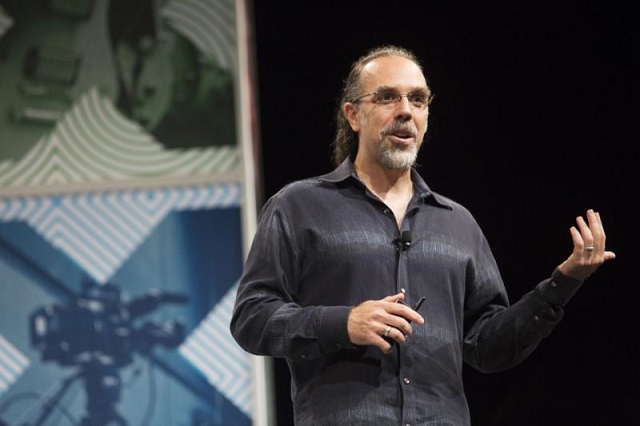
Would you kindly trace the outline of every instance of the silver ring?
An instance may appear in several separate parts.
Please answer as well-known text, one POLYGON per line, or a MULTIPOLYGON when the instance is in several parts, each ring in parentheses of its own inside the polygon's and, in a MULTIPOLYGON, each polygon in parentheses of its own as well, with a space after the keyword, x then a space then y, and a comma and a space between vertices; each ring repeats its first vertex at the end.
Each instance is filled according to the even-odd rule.
POLYGON ((392 326, 388 325, 387 326, 384 333, 384 337, 388 337, 391 327, 392 326))
POLYGON ((590 252, 594 251, 595 247, 593 246, 586 246, 585 248, 584 246, 584 251, 590 252))

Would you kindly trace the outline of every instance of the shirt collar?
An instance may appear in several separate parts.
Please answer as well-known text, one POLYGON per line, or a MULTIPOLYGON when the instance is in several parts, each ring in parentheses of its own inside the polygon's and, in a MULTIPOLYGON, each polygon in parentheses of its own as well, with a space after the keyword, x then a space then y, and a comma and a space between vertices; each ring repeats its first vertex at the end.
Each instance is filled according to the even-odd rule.
MULTIPOLYGON (((416 194, 426 205, 426 203, 452 210, 451 203, 446 199, 430 190, 430 189, 426 183, 416 170, 412 167, 411 172, 411 179, 413 183, 416 194)), ((354 181, 360 181, 357 176, 353 162, 350 157, 347 157, 340 165, 331 172, 318 178, 319 180, 327 182, 336 183, 347 181, 349 179, 354 179, 354 181)))

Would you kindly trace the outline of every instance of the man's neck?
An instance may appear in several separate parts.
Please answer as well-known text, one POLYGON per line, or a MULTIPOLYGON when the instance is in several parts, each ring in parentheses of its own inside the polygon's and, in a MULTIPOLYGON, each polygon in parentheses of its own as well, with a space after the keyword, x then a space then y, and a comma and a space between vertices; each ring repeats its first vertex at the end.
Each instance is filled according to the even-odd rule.
POLYGON ((357 175, 364 182, 368 189, 392 210, 399 229, 401 228, 408 205, 413 195, 413 185, 411 179, 411 169, 409 168, 404 170, 388 169, 378 165, 361 168, 358 163, 354 163, 357 175))
POLYGON ((412 191, 411 172, 411 168, 401 169, 389 169, 377 164, 362 165, 357 162, 353 163, 358 176, 372 192, 384 199, 387 194, 392 196, 405 194, 409 191, 412 191))

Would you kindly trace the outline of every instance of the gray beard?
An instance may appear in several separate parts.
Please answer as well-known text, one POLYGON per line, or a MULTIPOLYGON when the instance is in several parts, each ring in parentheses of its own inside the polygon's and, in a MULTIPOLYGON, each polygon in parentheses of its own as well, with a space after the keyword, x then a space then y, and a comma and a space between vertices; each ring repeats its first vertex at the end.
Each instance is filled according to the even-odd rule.
POLYGON ((395 170, 402 170, 411 168, 416 162, 418 151, 417 147, 413 145, 407 149, 400 149, 390 144, 385 144, 383 140, 380 142, 378 152, 378 160, 383 167, 395 170))

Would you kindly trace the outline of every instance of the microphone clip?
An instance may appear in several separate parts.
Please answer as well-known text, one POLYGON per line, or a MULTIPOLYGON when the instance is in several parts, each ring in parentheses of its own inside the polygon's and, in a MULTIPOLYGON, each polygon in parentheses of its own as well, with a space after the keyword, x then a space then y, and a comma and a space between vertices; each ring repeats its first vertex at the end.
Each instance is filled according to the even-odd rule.
POLYGON ((411 231, 406 230, 401 233, 402 234, 398 236, 393 239, 393 243, 399 251, 406 251, 410 248, 412 241, 411 235, 411 231))

